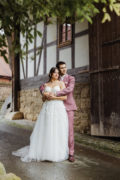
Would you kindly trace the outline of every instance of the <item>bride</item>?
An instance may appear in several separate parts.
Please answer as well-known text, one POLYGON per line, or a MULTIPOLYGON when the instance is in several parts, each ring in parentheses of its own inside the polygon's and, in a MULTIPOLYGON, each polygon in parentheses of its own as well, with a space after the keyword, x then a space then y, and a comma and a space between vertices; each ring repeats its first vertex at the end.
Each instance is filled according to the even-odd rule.
MULTIPOLYGON (((30 145, 23 147, 20 149, 16 151, 12 152, 13 155, 21 157, 21 160, 25 162, 38 161, 42 161, 46 160, 56 162, 62 161, 68 159, 69 150, 68 147, 68 119, 66 110, 63 102, 67 97, 68 96, 64 96, 58 97, 52 96, 52 100, 46 100, 43 104, 42 108, 39 115, 32 133, 30 137, 30 145)), ((57 68, 53 67, 50 71, 49 76, 49 82, 45 84, 45 90, 44 94, 47 95, 55 93, 55 92, 65 88, 65 86, 63 82, 59 81, 59 71, 57 68)))

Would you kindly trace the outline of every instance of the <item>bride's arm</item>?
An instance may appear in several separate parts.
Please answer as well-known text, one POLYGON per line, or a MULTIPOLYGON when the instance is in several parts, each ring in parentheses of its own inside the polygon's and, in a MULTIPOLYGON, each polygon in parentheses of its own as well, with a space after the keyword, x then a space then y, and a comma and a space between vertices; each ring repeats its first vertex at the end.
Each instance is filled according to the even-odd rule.
MULTIPOLYGON (((49 99, 54 100, 63 100, 63 101, 67 99, 67 96, 58 96, 60 97, 55 96, 51 96, 51 98, 49 99)), ((59 84, 61 90, 62 90, 66 87, 65 86, 64 82, 60 81, 59 84)))
POLYGON ((52 95, 51 100, 63 100, 63 101, 67 99, 67 96, 61 96, 59 97, 53 96, 52 95))

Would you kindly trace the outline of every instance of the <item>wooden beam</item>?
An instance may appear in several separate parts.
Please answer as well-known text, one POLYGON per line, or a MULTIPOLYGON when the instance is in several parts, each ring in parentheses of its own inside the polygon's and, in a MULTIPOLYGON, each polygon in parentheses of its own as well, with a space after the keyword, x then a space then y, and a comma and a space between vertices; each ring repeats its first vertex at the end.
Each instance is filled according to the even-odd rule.
POLYGON ((46 43, 46 47, 50 47, 56 45, 57 45, 57 40, 55 41, 51 41, 53 42, 46 43))
POLYGON ((71 56, 72 64, 72 68, 75 68, 75 24, 72 24, 72 43, 71 56))
POLYGON ((44 45, 44 59, 43 66, 44 74, 46 74, 47 70, 47 50, 46 46, 47 38, 47 26, 48 25, 44 24, 45 29, 45 33, 44 36, 45 34, 44 45))
POLYGON ((36 33, 37 25, 35 25, 34 28, 34 76, 38 75, 36 73, 36 33))
POLYGON ((59 28, 58 30, 59 26, 58 22, 57 20, 56 29, 56 36, 57 40, 56 47, 56 64, 59 60, 59 50, 58 46, 59 42, 58 43, 59 39, 59 28))
POLYGON ((75 38, 83 36, 89 34, 89 29, 87 29, 80 32, 76 33, 75 34, 75 38))
MULTIPOLYGON (((42 84, 47 82, 49 78, 48 75, 49 74, 44 74, 46 75, 41 75, 37 76, 22 80, 20 80, 20 88, 21 88, 20 90, 26 89, 39 88, 42 84)), ((80 83, 84 83, 89 82, 89 66, 86 66, 82 67, 73 69, 69 69, 68 71, 68 75, 69 74, 75 77, 76 82, 80 83)))
MULTIPOLYGON (((26 51, 26 78, 28 78, 28 46, 27 44, 26 51)), ((27 32, 26 34, 26 42, 27 40, 27 32)))

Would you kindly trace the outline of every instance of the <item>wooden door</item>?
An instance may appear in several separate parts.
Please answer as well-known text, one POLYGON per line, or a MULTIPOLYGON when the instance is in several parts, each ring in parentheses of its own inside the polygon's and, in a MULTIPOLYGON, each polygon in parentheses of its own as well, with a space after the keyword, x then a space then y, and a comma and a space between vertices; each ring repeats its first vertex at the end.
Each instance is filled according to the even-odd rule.
POLYGON ((113 136, 120 137, 120 17, 118 17, 114 14, 112 14, 112 21, 110 22, 106 22, 105 24, 101 24, 101 15, 95 17, 93 25, 90 25, 90 34, 89 38, 90 48, 90 72, 91 94, 91 135, 106 136, 113 136))

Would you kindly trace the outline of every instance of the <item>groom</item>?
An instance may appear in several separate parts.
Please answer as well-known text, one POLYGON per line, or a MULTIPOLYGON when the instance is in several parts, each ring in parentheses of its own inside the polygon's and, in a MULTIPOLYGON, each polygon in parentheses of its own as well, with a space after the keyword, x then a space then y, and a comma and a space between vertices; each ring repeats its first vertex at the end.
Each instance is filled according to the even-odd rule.
MULTIPOLYGON (((57 92, 56 95, 57 96, 62 96, 67 95, 67 100, 64 101, 64 105, 65 105, 68 116, 69 124, 69 141, 68 139, 69 143, 69 160, 70 162, 74 162, 75 161, 74 156, 74 124, 73 126, 74 122, 74 111, 77 109, 74 98, 73 97, 73 92, 75 84, 75 79, 74 77, 67 74, 67 70, 66 63, 62 61, 61 61, 57 63, 56 66, 59 69, 60 73, 60 80, 64 82, 66 87, 66 88, 62 90, 57 92)), ((41 86, 40 89, 41 93, 43 92, 44 88, 44 86, 41 86)), ((51 97, 49 96, 50 97, 45 97, 48 98, 50 100, 51 97)), ((43 95, 44 97, 44 92, 43 95)))

